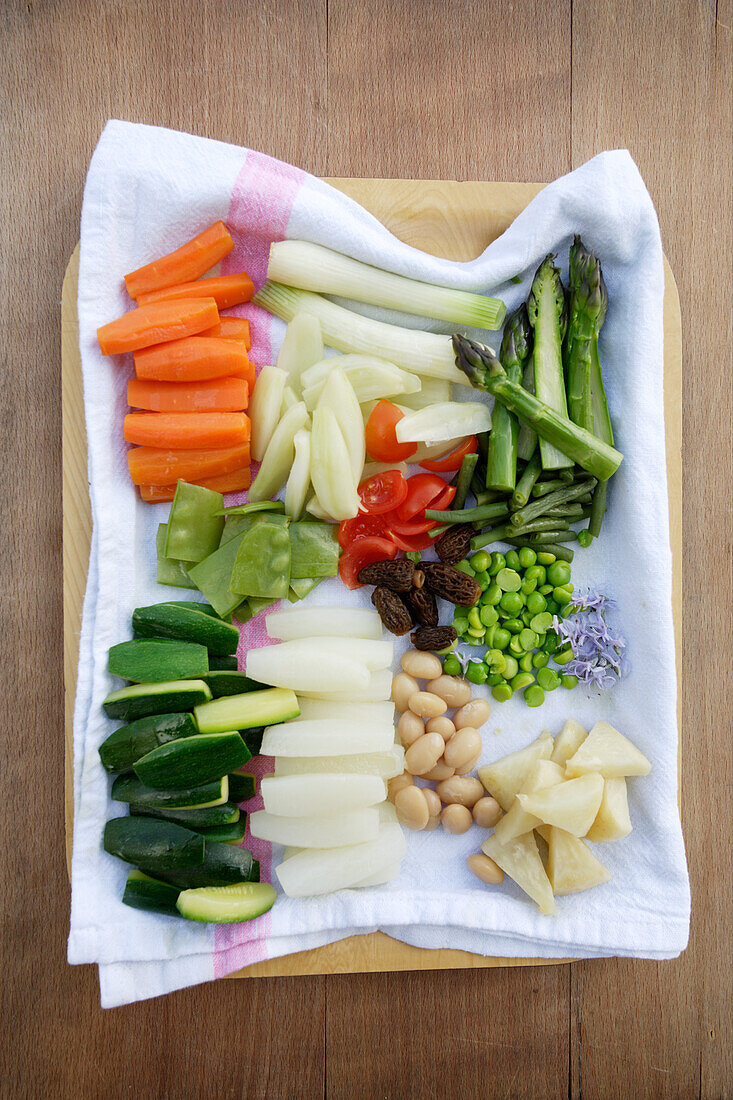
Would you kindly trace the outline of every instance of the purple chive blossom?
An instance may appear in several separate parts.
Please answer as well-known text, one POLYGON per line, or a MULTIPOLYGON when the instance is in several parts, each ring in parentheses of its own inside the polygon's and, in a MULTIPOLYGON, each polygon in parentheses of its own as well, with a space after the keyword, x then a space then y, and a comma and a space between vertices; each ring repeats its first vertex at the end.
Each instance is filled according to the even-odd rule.
POLYGON ((596 691, 605 690, 613 686, 623 674, 624 654, 626 642, 621 634, 612 630, 605 618, 606 609, 615 607, 614 600, 592 588, 575 594, 572 604, 572 614, 561 620, 555 615, 552 626, 562 640, 569 643, 573 654, 573 659, 565 665, 565 671, 577 677, 579 682, 596 691))

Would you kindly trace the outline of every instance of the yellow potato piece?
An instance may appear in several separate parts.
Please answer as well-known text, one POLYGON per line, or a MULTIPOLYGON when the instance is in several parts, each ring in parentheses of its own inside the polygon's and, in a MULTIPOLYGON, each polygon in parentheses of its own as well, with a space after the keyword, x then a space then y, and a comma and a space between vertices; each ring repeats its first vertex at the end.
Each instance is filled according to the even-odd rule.
POLYGON ((577 751, 588 735, 586 729, 573 719, 568 719, 562 730, 555 739, 553 751, 550 759, 563 768, 567 762, 577 751))
POLYGON ((595 772, 606 778, 647 775, 651 770, 651 763, 633 743, 607 722, 599 721, 594 725, 589 734, 572 757, 567 761, 566 770, 568 778, 595 772))
POLYGON ((483 852, 488 856, 526 893, 535 901, 543 914, 554 915, 556 911, 551 885, 542 863, 533 833, 529 832, 511 841, 506 845, 502 845, 495 835, 490 836, 482 845, 483 852))
POLYGON ((605 780, 602 801, 597 815, 591 827, 586 835, 589 840, 596 842, 610 842, 623 838, 631 832, 632 828, 628 806, 626 780, 620 777, 605 780))
POLYGON ((528 774, 534 765, 541 759, 549 759, 553 748, 553 740, 548 731, 544 731, 537 740, 525 748, 504 757, 492 764, 479 768, 478 775, 485 788, 499 803, 505 812, 509 809, 518 791, 522 788, 528 774))
POLYGON ((579 837, 584 836, 595 820, 601 803, 604 786, 602 778, 596 774, 564 781, 554 786, 529 794, 518 794, 517 799, 527 812, 535 815, 542 823, 557 826, 579 837))
POLYGON ((584 842, 577 837, 553 825, 549 830, 547 872, 554 894, 561 895, 580 892, 610 880, 611 874, 597 858, 584 842))

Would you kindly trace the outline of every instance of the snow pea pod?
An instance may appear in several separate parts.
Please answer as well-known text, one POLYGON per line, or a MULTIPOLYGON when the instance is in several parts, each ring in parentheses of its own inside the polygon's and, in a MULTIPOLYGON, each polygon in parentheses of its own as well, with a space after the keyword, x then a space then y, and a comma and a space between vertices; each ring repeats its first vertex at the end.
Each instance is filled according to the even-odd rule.
POLYGON ((334 525, 315 522, 304 521, 291 524, 289 531, 291 551, 291 581, 335 576, 338 570, 339 548, 334 525))
POLYGON ((291 566, 290 539, 286 527, 268 521, 264 521, 254 525, 244 534, 237 550, 230 581, 231 589, 243 595, 274 599, 287 597, 289 589, 291 566))
POLYGON ((167 531, 167 524, 160 523, 156 535, 157 571, 157 580, 159 584, 190 589, 194 589, 197 587, 188 575, 187 568, 192 562, 170 559, 165 557, 165 547, 167 531))
POLYGON ((218 548, 225 520, 219 513, 223 507, 223 497, 221 493, 179 480, 169 516, 165 547, 165 558, 199 563, 218 548))

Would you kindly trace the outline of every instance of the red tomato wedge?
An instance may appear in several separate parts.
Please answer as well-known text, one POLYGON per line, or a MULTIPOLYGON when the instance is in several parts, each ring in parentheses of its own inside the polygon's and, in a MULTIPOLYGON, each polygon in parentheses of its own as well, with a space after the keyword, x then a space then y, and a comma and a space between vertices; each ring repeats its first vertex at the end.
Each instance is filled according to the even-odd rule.
POLYGON ((446 487, 446 482, 440 477, 433 473, 416 474, 408 479, 406 495, 402 502, 395 506, 399 520, 403 522, 408 521, 424 512, 446 487))
POLYGON ((365 514, 362 513, 353 518, 342 521, 339 526, 338 539, 339 543, 343 549, 347 549, 351 544, 360 539, 372 536, 383 536, 385 528, 385 516, 365 514))
POLYGON ((475 453, 477 448, 477 437, 473 435, 468 437, 457 447, 448 454, 438 459, 426 460, 419 464, 425 469, 434 472, 454 472, 460 469, 463 459, 466 455, 475 453))
POLYGON ((390 530, 390 537, 399 549, 408 552, 421 551, 433 545, 438 536, 432 536, 428 533, 418 534, 409 536, 390 530))
MULTIPOLYGON (((457 489, 455 486, 447 485, 441 494, 432 500, 429 506, 431 510, 441 511, 447 509, 455 496, 457 489)), ((435 523, 438 521, 427 521, 435 523)))
POLYGON ((375 562, 394 558, 397 553, 397 544, 386 537, 362 537, 350 545, 339 558, 339 572, 341 579, 347 588, 352 590, 361 586, 357 578, 360 570, 366 565, 375 562))
POLYGON ((408 483, 399 471, 389 470, 373 476, 360 483, 358 490, 363 507, 370 515, 379 515, 397 509, 405 500, 408 493, 408 483))
POLYGON ((369 417, 365 429, 365 443, 367 452, 373 459, 384 462, 394 462, 408 459, 417 449, 417 443, 401 443, 397 441, 395 429, 398 422, 404 417, 404 413, 393 403, 383 399, 376 404, 369 417))

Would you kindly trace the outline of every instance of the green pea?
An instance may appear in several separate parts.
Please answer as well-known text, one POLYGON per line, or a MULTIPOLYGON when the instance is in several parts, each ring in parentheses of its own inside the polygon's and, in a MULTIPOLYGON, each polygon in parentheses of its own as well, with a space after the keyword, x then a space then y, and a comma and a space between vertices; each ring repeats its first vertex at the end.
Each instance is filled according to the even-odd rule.
POLYGON ((574 609, 572 604, 568 603, 560 607, 557 614, 560 619, 563 619, 568 617, 572 614, 574 609))
POLYGON ((534 708, 540 706, 543 704, 545 697, 543 689, 538 684, 534 684, 527 687, 524 693, 524 697, 526 705, 534 708))
POLYGON ((491 562, 491 555, 485 551, 478 551, 470 560, 470 564, 473 570, 478 573, 488 570, 491 562))
POLYGON ((543 565, 548 566, 555 562, 556 558, 553 553, 546 551, 539 551, 537 557, 538 563, 543 565))
POLYGON ((503 595, 500 601, 501 608, 515 618, 521 611, 523 606, 523 602, 521 597, 517 591, 506 591, 503 595))
POLYGON ((473 576, 473 570, 467 560, 463 560, 454 567, 458 570, 461 571, 470 576, 473 576))
POLYGON ((487 627, 494 625, 498 620, 498 614, 494 606, 488 605, 483 605, 479 611, 479 617, 482 624, 487 627))
POLYGON ((512 687, 507 683, 503 681, 492 688, 492 696, 498 701, 508 701, 511 697, 513 693, 512 687))
POLYGON ((578 534, 578 542, 581 547, 588 548, 593 541, 593 536, 588 529, 583 529, 578 534))
POLYGON ((559 635, 553 630, 548 630, 545 641, 542 648, 545 653, 552 655, 559 646, 559 635))
POLYGON ((521 589, 522 593, 526 596, 533 594, 537 586, 537 581, 534 577, 528 580, 526 578, 522 580, 521 589))
POLYGON ((484 571, 475 574, 475 578, 481 587, 482 591, 485 591, 489 586, 490 582, 490 578, 488 572, 484 571))
POLYGON ((575 588, 574 584, 569 581, 562 586, 562 587, 566 589, 568 592, 573 593, 575 589, 575 588))
POLYGON ((494 631, 493 640, 493 645, 495 649, 503 650, 508 646, 512 636, 508 630, 500 627, 494 631))
POLYGON ((545 597, 551 594, 553 590, 553 586, 549 584, 544 584, 538 587, 539 593, 545 597))
POLYGON ((468 618, 463 615, 456 615, 453 619, 452 624, 457 634, 462 635, 468 628, 468 618))
POLYGON ((545 584, 546 580, 546 570, 544 566, 537 564, 535 564, 526 569, 524 575, 525 579, 536 579, 538 586, 545 584))
POLYGON ((545 640, 546 636, 544 632, 536 632, 538 639, 536 648, 541 649, 544 645, 545 640))
POLYGON ((537 652, 532 655, 532 663, 535 668, 542 668, 547 666, 549 662, 549 655, 543 652, 537 652))
POLYGON ((537 682, 542 689, 546 691, 551 691, 556 689, 560 684, 560 679, 558 674, 552 669, 548 667, 537 669, 537 682))
POLYGON ((564 665, 573 659, 573 652, 570 644, 556 650, 553 654, 553 659, 557 665, 564 665))
POLYGON ((554 616, 556 615, 559 609, 559 604, 552 598, 547 598, 546 612, 554 616))
POLYGON ((553 617, 548 611, 542 611, 532 617, 530 624, 531 629, 537 633, 545 633, 552 627, 553 617))
POLYGON ((522 671, 529 672, 533 667, 533 656, 531 653, 527 653, 519 659, 519 666, 522 671))
POLYGON ((511 570, 518 570, 520 567, 520 559, 516 550, 512 549, 505 554, 506 564, 511 570))
POLYGON ((488 597, 488 590, 483 590, 479 599, 479 605, 487 605, 491 604, 491 600, 488 597))
POLYGON ((510 618, 505 620, 504 624, 504 628, 512 634, 519 634, 523 628, 523 625, 521 620, 517 618, 510 618))
POLYGON ((483 662, 469 661, 467 669, 465 673, 465 678, 470 682, 477 685, 482 684, 486 681, 488 673, 486 667, 483 662))
POLYGON ((510 681, 512 689, 515 691, 519 691, 534 683, 534 678, 530 672, 523 672, 525 671, 519 673, 514 677, 510 681))
POLYGON ((502 673, 490 673, 487 677, 486 681, 491 687, 496 686, 501 684, 505 682, 502 673))
POLYGON ((471 644, 480 644, 478 640, 480 639, 482 643, 484 636, 485 632, 483 627, 476 628, 471 625, 466 632, 469 637, 476 640, 471 644))
POLYGON ((532 630, 525 627, 519 634, 519 639, 524 650, 533 650, 538 645, 538 638, 536 633, 532 630))
POLYGON ((444 674, 452 676, 460 676, 462 672, 461 664, 457 657, 450 655, 445 658, 443 665, 443 670, 444 674))
POLYGON ((482 629, 482 625, 480 617, 479 608, 473 607, 469 610, 468 619, 469 627, 473 627, 478 629, 482 629))
POLYGON ((562 586, 558 586, 553 589, 552 597, 560 607, 568 603, 572 600, 572 593, 562 586))
POLYGON ((531 547, 522 547, 519 551, 518 556, 521 567, 525 569, 535 565, 537 558, 536 552, 531 547))
POLYGON ((504 658, 504 667, 502 671, 505 679, 510 680, 517 675, 519 668, 516 658, 510 655, 506 655, 504 658))
POLYGON ((496 551, 491 553, 491 563, 488 569, 489 574, 493 576, 499 573, 500 570, 504 568, 506 564, 506 560, 504 556, 501 552, 496 551))
POLYGON ((570 580, 571 574, 571 569, 568 563, 561 561, 554 561, 549 567, 547 571, 547 578, 549 583, 552 583, 555 587, 563 585, 570 580))
POLYGON ((489 649, 485 655, 484 661, 490 672, 495 673, 497 672, 503 675, 507 658, 499 649, 489 649))
POLYGON ((533 617, 545 611, 546 605, 546 598, 536 591, 528 596, 526 606, 528 611, 533 617))
POLYGON ((560 679, 562 687, 570 690, 577 686, 578 682, 578 678, 571 674, 561 674, 560 679))
POLYGON ((485 638, 484 640, 486 645, 490 648, 494 647, 494 637, 495 631, 499 628, 497 624, 494 624, 486 628, 485 638))
POLYGON ((521 586, 521 578, 518 572, 512 569, 504 568, 496 576, 496 582, 505 593, 512 592, 518 592, 521 586))
POLYGON ((519 635, 514 635, 511 639, 509 645, 509 651, 519 658, 525 654, 525 650, 520 641, 519 635))
POLYGON ((499 604, 502 597, 502 589, 495 583, 490 585, 486 591, 485 595, 487 602, 493 605, 499 604))

